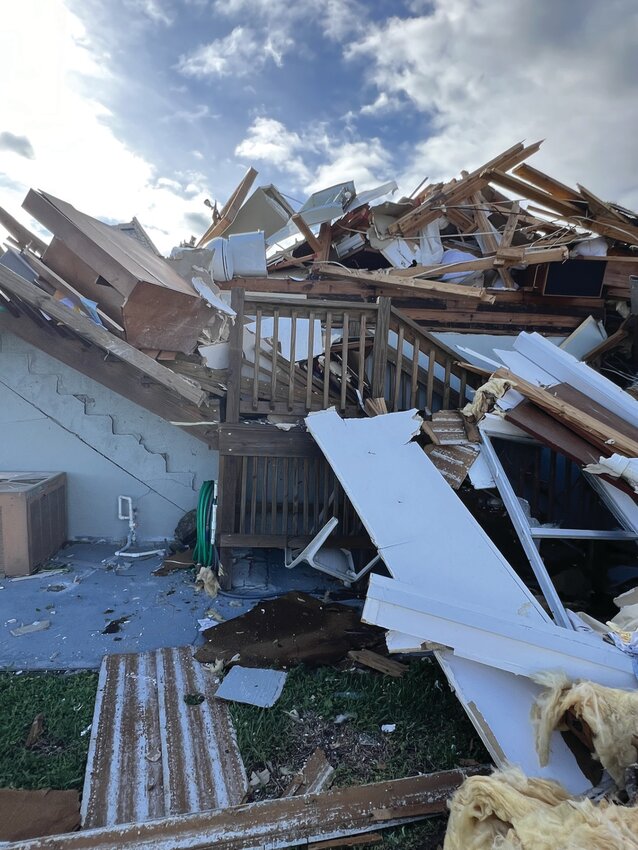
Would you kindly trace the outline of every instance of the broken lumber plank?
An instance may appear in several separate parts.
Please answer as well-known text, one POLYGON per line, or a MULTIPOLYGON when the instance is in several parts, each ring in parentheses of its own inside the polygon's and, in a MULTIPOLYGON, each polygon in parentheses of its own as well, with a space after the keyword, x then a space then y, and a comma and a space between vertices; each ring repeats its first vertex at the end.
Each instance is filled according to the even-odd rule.
POLYGON ((270 800, 228 808, 159 819, 140 824, 129 824, 7 844, 2 850, 122 850, 128 848, 139 850, 221 850, 249 850, 266 846, 284 848, 356 835, 446 812, 449 798, 468 776, 484 772, 480 769, 466 768, 360 786, 334 789, 324 794, 270 800), (394 808, 397 813, 392 819, 379 821, 374 818, 374 812, 394 808), (406 814, 415 806, 420 806, 420 815, 406 814))
MULTIPOLYGON (((421 281, 453 272, 486 270, 493 268, 500 270, 499 262, 508 263, 512 265, 534 265, 552 262, 561 262, 569 258, 569 253, 566 246, 539 249, 509 248, 503 248, 503 256, 500 256, 500 249, 494 257, 483 257, 458 263, 442 264, 435 266, 419 266, 403 271, 404 275, 412 280, 421 281), (404 273, 411 271, 410 275, 404 273)), ((379 286, 383 285, 385 276, 377 275, 380 279, 379 286)), ((455 285, 467 291, 468 286, 455 285)), ((403 275, 393 273, 392 277, 402 277, 403 275)), ((480 292, 485 290, 475 289, 480 292)), ((441 284, 449 286, 453 284, 441 284)))
POLYGON ((338 838, 320 842, 316 842, 308 845, 308 850, 328 850, 331 848, 363 846, 367 846, 381 842, 383 838, 382 833, 368 833, 363 835, 352 836, 348 838, 338 838))
POLYGON ((515 175, 549 194, 559 201, 566 201, 570 203, 575 203, 582 200, 578 195, 577 191, 562 183, 525 162, 512 169, 515 175))
POLYGON ((384 398, 367 398, 364 404, 365 413, 369 416, 374 416, 386 414, 389 412, 384 398))
POLYGON ((217 236, 221 236, 233 222, 237 215, 258 173, 253 167, 250 167, 220 212, 219 219, 212 224, 200 239, 196 246, 198 249, 217 236))
POLYGON ((306 223, 301 214, 297 213, 292 216, 291 219, 301 234, 303 235, 312 251, 317 255, 322 252, 322 244, 312 231, 309 225, 306 223))
POLYGON ((520 216, 520 203, 516 201, 512 203, 511 210, 508 216, 506 223, 502 232, 500 241, 498 248, 502 250, 506 248, 510 247, 520 216))
POLYGON ((506 171, 529 157, 540 148, 541 141, 525 147, 520 142, 458 181, 446 184, 440 191, 435 192, 420 206, 410 211, 389 226, 388 231, 390 235, 411 236, 421 228, 445 214, 445 206, 460 203, 476 192, 482 190, 489 182, 483 173, 489 170, 500 169, 506 171))
POLYGON ((524 198, 542 204, 547 208, 562 215, 571 216, 582 216, 582 209, 575 204, 560 200, 530 184, 516 178, 499 170, 485 171, 484 176, 488 181, 516 194, 520 198, 524 198))
POLYGON ((307 760, 302 770, 293 779, 281 797, 290 797, 305 794, 318 794, 328 789, 332 783, 335 770, 329 763, 324 752, 321 748, 317 748, 307 760))
POLYGON ((348 657, 360 664, 387 675, 396 678, 402 677, 409 669, 407 665, 385 657, 371 650, 363 649, 365 650, 352 650, 348 652, 348 657))
POLYGON ((134 367, 147 376, 191 402, 199 405, 206 399, 206 394, 196 382, 178 375, 111 333, 88 318, 76 313, 37 287, 6 268, 0 266, 0 286, 28 304, 67 326, 79 335, 134 367))
MULTIPOLYGON (((483 288, 436 281, 428 281, 415 277, 405 277, 393 274, 368 272, 345 268, 329 263, 319 263, 314 266, 315 270, 321 273, 348 280, 359 281, 376 286, 409 291, 420 291, 436 293, 463 298, 468 298, 493 303, 494 297, 483 288)), ((447 267, 443 266, 444 271, 439 271, 438 274, 445 274, 448 270, 456 271, 452 265, 447 267)))
POLYGON ((18 221, 9 213, 0 206, 0 225, 4 227, 12 236, 20 248, 29 248, 43 255, 48 245, 18 221))
MULTIPOLYGON (((31 251, 27 250, 25 253, 26 260, 44 280, 77 302, 82 306, 82 301, 83 295, 63 278, 51 269, 39 258, 31 251)), ((109 324, 119 333, 124 334, 124 328, 103 311, 98 305, 95 309, 103 322, 109 324)))
POLYGON ((493 373, 495 377, 505 379, 518 391, 548 413, 561 422, 570 424, 580 433, 586 432, 591 441, 608 449, 611 445, 615 451, 630 457, 638 457, 638 441, 620 432, 614 428, 602 422, 585 411, 560 399, 550 391, 534 385, 519 377, 508 369, 502 368, 493 373))

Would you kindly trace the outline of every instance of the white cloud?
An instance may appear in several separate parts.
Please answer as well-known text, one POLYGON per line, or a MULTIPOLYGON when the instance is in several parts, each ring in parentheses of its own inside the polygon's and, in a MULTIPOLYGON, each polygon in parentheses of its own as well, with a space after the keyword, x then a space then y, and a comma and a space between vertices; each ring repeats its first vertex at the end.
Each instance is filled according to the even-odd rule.
POLYGON ((280 121, 262 116, 254 120, 246 137, 236 148, 235 155, 249 162, 264 162, 292 178, 294 184, 308 194, 339 182, 353 180, 359 190, 369 188, 386 179, 391 169, 391 158, 379 139, 345 141, 329 136, 322 125, 309 128, 301 134, 290 130, 280 121))
POLYGON ((252 162, 267 162, 279 170, 292 176, 299 182, 307 182, 310 178, 310 173, 303 160, 302 153, 306 147, 306 143, 297 133, 287 130, 284 124, 277 120, 265 117, 257 117, 249 129, 246 138, 236 147, 235 154, 242 159, 252 162))
POLYGON ((8 131, 4 131, 0 133, 0 150, 10 151, 17 155, 29 159, 33 159, 35 155, 32 145, 28 137, 15 134, 8 131))
POLYGON ((316 169, 312 180, 305 185, 305 190, 310 193, 334 184, 350 180, 354 180, 357 191, 368 189, 388 179, 391 174, 391 158, 378 138, 336 144, 326 149, 324 162, 316 169))
MULTIPOLYGON (((257 64, 263 65, 267 59, 262 51, 263 45, 259 45, 252 28, 237 26, 227 35, 208 44, 201 45, 189 53, 181 56, 177 66, 178 70, 185 75, 197 78, 235 76, 242 76, 249 73, 257 64)), ((271 52, 271 58, 275 58, 271 52)))
POLYGON ((363 28, 366 17, 365 7, 356 0, 298 0, 292 4, 289 0, 214 0, 213 10, 216 15, 238 23, 230 33, 209 43, 201 45, 180 57, 177 69, 187 76, 202 78, 224 77, 229 75, 244 76, 257 73, 270 61, 282 68, 287 54, 299 48, 299 28, 310 23, 318 25, 325 38, 340 42, 363 28))
POLYGON ((114 220, 127 221, 135 214, 149 231, 161 249, 166 250, 192 232, 185 216, 203 209, 203 200, 211 195, 201 174, 157 174, 153 165, 121 141, 109 127, 110 113, 99 101, 84 93, 88 90, 118 82, 108 77, 108 62, 91 41, 83 25, 61 0, 23 0, 3 7, 3 25, 0 31, 0 71, 3 79, 19 81, 19 85, 4 86, 2 97, 2 125, 28 138, 36 153, 35 159, 20 158, 10 151, 0 150, 1 204, 27 224, 28 216, 19 207, 29 187, 40 188, 66 200, 89 214, 114 220), (174 181, 176 185, 162 181, 162 176, 174 181))
POLYGON ((372 26, 346 50, 346 56, 368 62, 369 78, 380 95, 365 111, 370 112, 396 98, 406 98, 429 119, 430 135, 413 149, 412 161, 406 165, 404 188, 412 188, 425 174, 435 181, 477 166, 519 140, 548 139, 532 163, 566 182, 589 184, 594 192, 627 204, 638 205, 638 190, 635 165, 635 138, 638 127, 638 100, 634 95, 638 62, 634 34, 638 29, 638 7, 633 0, 609 0, 604 4, 586 1, 581 4, 490 0, 436 0, 412 5, 426 13, 405 19, 395 17, 372 26))
POLYGON ((161 24, 165 26, 171 26, 174 21, 173 13, 159 0, 127 0, 127 5, 132 9, 140 12, 156 24, 161 24))

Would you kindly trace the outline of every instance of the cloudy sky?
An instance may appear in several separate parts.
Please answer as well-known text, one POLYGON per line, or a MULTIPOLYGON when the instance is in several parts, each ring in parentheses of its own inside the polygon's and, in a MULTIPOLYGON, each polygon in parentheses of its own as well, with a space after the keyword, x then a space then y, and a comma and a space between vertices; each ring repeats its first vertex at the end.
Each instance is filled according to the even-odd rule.
POLYGON ((208 219, 204 198, 224 200, 250 164, 259 169, 259 183, 273 183, 293 199, 303 200, 311 190, 352 178, 360 190, 394 177, 407 193, 427 175, 434 181, 477 166, 517 141, 547 139, 532 163, 566 182, 581 182, 606 199, 638 207, 637 129, 638 5, 634 0, 284 0, 3 0, 0 33, 1 104, 0 109, 0 204, 28 224, 20 204, 29 187, 42 188, 99 217, 115 221, 138 216, 162 250, 204 229, 208 219))

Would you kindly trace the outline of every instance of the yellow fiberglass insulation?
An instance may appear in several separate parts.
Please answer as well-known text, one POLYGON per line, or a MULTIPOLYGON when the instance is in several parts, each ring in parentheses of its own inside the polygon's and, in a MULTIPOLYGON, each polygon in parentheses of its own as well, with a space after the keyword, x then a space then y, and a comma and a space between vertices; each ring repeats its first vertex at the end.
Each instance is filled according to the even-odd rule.
POLYGON ((528 778, 518 769, 510 768, 486 777, 479 776, 468 778, 454 795, 450 803, 450 815, 443 850, 638 850, 638 808, 620 806, 605 802, 598 803, 572 799, 559 784, 548 780, 528 778))
POLYGON ((535 727, 537 752, 542 767, 548 763, 552 731, 561 728, 565 713, 571 709, 580 720, 585 722, 591 731, 596 756, 620 788, 624 788, 626 768, 638 760, 638 750, 634 743, 638 734, 638 691, 628 691, 604 687, 588 681, 572 683, 562 674, 547 673, 534 677, 535 681, 547 688, 539 696, 532 710, 532 719, 535 727))

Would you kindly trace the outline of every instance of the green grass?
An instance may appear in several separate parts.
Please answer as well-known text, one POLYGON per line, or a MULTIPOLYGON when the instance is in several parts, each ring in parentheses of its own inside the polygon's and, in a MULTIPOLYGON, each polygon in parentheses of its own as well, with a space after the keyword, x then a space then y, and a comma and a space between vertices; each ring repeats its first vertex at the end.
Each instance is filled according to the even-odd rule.
POLYGON ((0 674, 0 787, 32 789, 46 788, 61 789, 82 789, 90 735, 86 731, 92 720, 98 674, 92 672, 19 674, 7 672, 0 674), (42 736, 32 749, 26 749, 25 742, 33 720, 40 713, 44 715, 44 728, 42 736))
MULTIPOLYGON (((403 678, 395 679, 369 671, 295 668, 290 673, 281 698, 271 710, 237 704, 230 704, 240 748, 248 773, 268 767, 274 779, 257 797, 277 796, 290 780, 288 771, 298 771, 317 746, 322 746, 335 769, 335 784, 340 786, 391 779, 457 767, 466 758, 486 763, 488 756, 435 661, 414 661, 403 678), (395 722, 395 733, 382 734, 380 725, 395 722), (333 722, 339 714, 353 716, 340 725, 333 722)), ((0 673, 0 787, 81 789, 90 735, 83 734, 91 722, 97 681, 96 672, 24 674, 0 673), (33 719, 38 713, 44 714, 44 733, 35 749, 27 750, 24 743, 33 719)), ((383 850, 426 850, 438 846, 446 820, 441 817, 384 831, 383 850)))
MULTIPOLYGON (((414 661, 405 676, 399 679, 359 670, 340 671, 333 668, 309 670, 299 666, 290 672, 281 698, 273 708, 265 709, 231 703, 231 711, 237 732, 239 745, 248 773, 268 767, 273 780, 257 797, 277 796, 289 781, 288 770, 299 770, 316 746, 322 746, 330 762, 336 767, 335 786, 386 780, 457 767, 464 759, 488 762, 489 758, 459 703, 451 691, 438 665, 433 661, 414 661), (389 735, 381 733, 380 726, 388 723, 396 723, 396 730, 389 735), (353 716, 343 724, 334 724, 335 717, 346 714, 353 716), (299 714, 299 721, 290 716, 291 712, 299 714), (282 766, 287 775, 281 776, 282 766)), ((441 817, 418 824, 385 831, 383 848, 414 850, 437 845, 444 822, 441 817)))

